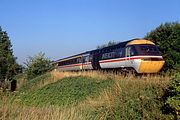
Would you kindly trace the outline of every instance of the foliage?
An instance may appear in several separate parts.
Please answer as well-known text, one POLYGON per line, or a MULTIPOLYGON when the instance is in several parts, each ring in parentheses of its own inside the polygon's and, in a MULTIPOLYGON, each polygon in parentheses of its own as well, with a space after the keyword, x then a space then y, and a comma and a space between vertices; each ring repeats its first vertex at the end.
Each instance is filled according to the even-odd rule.
POLYGON ((59 80, 59 81, 52 84, 50 84, 40 89, 32 91, 30 91, 23 95, 21 97, 22 102, 23 102, 29 105, 41 106, 50 105, 62 105, 60 106, 66 105, 75 104, 80 101, 85 100, 86 97, 96 95, 102 90, 108 87, 108 86, 110 87, 113 81, 109 80, 99 80, 91 78, 85 77, 68 77, 70 78, 66 78, 59 80))
POLYGON ((120 119, 127 120, 139 120, 143 119, 147 120, 164 119, 166 118, 166 116, 162 114, 161 110, 159 109, 163 106, 163 101, 161 100, 161 96, 162 96, 164 92, 164 88, 166 85, 160 82, 159 83, 155 83, 140 81, 134 81, 122 80, 118 82, 116 86, 119 86, 120 90, 117 91, 117 89, 111 89, 113 90, 111 94, 117 93, 111 97, 112 95, 108 95, 111 96, 109 97, 111 101, 114 101, 111 105, 105 104, 97 108, 94 112, 95 116, 100 118, 103 116, 107 116, 103 119, 113 119, 122 120, 120 119))
POLYGON ((44 53, 41 52, 39 53, 33 57, 30 56, 26 61, 25 66, 26 64, 26 70, 25 70, 27 74, 27 78, 30 79, 35 78, 36 76, 44 74, 44 73, 52 70, 53 69, 53 65, 52 65, 50 60, 47 58, 46 58, 44 53))
POLYGON ((12 47, 11 42, 9 38, 7 33, 1 29, 1 26, 0 28, 0 87, 1 85, 2 84, 6 82, 4 81, 8 81, 12 80, 13 77, 17 74, 20 67, 16 62, 16 58, 14 57, 12 48, 10 47, 12 47))
POLYGON ((97 46, 97 49, 99 49, 110 46, 117 44, 118 43, 114 41, 110 41, 106 44, 100 45, 97 46))
POLYGON ((165 107, 164 105, 165 110, 163 110, 167 113, 170 113, 174 115, 175 119, 177 119, 177 116, 180 115, 180 73, 177 73, 171 80, 169 86, 169 87, 165 95, 165 107))
POLYGON ((26 81, 26 84, 25 82, 19 90, 21 92, 30 92, 30 91, 38 89, 43 86, 44 82, 45 83, 49 80, 53 79, 52 75, 49 73, 45 73, 47 74, 43 74, 36 77, 28 81, 26 81))
POLYGON ((162 24, 154 30, 153 30, 144 37, 147 39, 149 39, 153 41, 159 48, 165 60, 165 64, 164 69, 165 71, 169 69, 173 70, 177 70, 180 71, 180 23, 176 22, 174 23, 168 23, 162 24))

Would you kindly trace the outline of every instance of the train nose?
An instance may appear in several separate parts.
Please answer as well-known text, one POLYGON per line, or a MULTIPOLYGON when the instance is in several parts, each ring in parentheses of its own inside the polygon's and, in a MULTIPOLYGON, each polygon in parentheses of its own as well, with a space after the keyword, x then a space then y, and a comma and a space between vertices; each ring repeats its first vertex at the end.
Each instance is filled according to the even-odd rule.
POLYGON ((141 60, 141 61, 138 72, 141 73, 155 73, 159 72, 162 68, 165 62, 166 61, 161 60, 163 61, 145 61, 141 60))

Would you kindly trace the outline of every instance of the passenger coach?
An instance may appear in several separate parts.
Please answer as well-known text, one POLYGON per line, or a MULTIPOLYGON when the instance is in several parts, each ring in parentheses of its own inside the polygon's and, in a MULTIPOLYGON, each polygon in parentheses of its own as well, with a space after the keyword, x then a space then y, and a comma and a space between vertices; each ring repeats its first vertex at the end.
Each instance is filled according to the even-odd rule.
POLYGON ((156 73, 160 71, 164 64, 164 61, 162 56, 161 56, 159 51, 156 45, 152 42, 148 40, 142 39, 135 39, 123 42, 111 46, 93 50, 82 53, 54 61, 57 66, 57 69, 61 71, 78 70, 89 70, 96 69, 94 70, 101 69, 119 69, 127 71, 129 70, 133 70, 137 72, 138 73, 156 73))

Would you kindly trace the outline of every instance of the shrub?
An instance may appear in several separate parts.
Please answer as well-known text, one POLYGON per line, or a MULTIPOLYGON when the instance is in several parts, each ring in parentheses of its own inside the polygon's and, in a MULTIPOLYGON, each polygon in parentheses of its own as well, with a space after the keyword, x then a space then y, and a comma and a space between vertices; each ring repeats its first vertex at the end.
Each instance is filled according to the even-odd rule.
POLYGON ((176 120, 179 114, 180 116, 180 73, 177 73, 171 80, 169 86, 169 87, 165 96, 166 96, 165 107, 166 105, 166 112, 169 113, 173 114, 176 120))
POLYGON ((29 57, 25 64, 26 65, 26 69, 27 79, 31 79, 39 75, 41 75, 46 72, 50 71, 54 68, 52 64, 51 65, 51 61, 47 58, 46 58, 44 53, 41 52, 39 53, 33 57, 29 57))

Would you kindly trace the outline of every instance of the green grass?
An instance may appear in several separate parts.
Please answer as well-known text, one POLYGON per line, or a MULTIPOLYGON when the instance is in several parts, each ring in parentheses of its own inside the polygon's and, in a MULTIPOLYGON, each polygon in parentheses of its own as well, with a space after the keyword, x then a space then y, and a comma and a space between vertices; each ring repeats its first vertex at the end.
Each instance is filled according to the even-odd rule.
POLYGON ((149 120, 162 119, 164 120, 172 118, 170 116, 162 113, 162 107, 164 103, 162 96, 163 96, 167 88, 169 82, 167 79, 160 76, 149 77, 142 80, 140 80, 131 76, 123 78, 124 77, 117 77, 117 78, 112 75, 108 77, 103 77, 99 78, 92 75, 92 77, 82 76, 73 76, 55 80, 56 79, 52 74, 48 73, 28 81, 21 87, 17 93, 13 93, 13 98, 10 93, 6 93, 6 96, 2 96, 3 99, 0 102, 2 109, 0 107, 0 120, 2 115, 8 118, 25 119, 44 119, 59 119, 65 116, 72 116, 64 119, 83 119, 81 120, 89 119, 96 120, 103 119, 112 120, 116 119, 121 120, 139 120, 144 119, 149 120))
POLYGON ((39 86, 40 86, 50 79, 53 79, 51 74, 50 73, 46 73, 46 74, 41 75, 31 80, 27 80, 27 82, 18 90, 21 92, 34 91, 34 90, 39 88, 39 86))
MULTIPOLYGON (((48 105, 60 105, 58 106, 66 105, 75 104, 86 99, 86 97, 91 96, 93 97, 98 96, 99 93, 103 90, 111 86, 112 86, 113 81, 111 80, 103 80, 86 77, 71 77, 67 78, 64 78, 60 80, 57 82, 44 86, 44 87, 33 91, 27 92, 24 94, 20 96, 21 101, 26 104, 29 105, 41 106, 48 105)), ((27 86, 26 89, 28 88, 27 86)))

